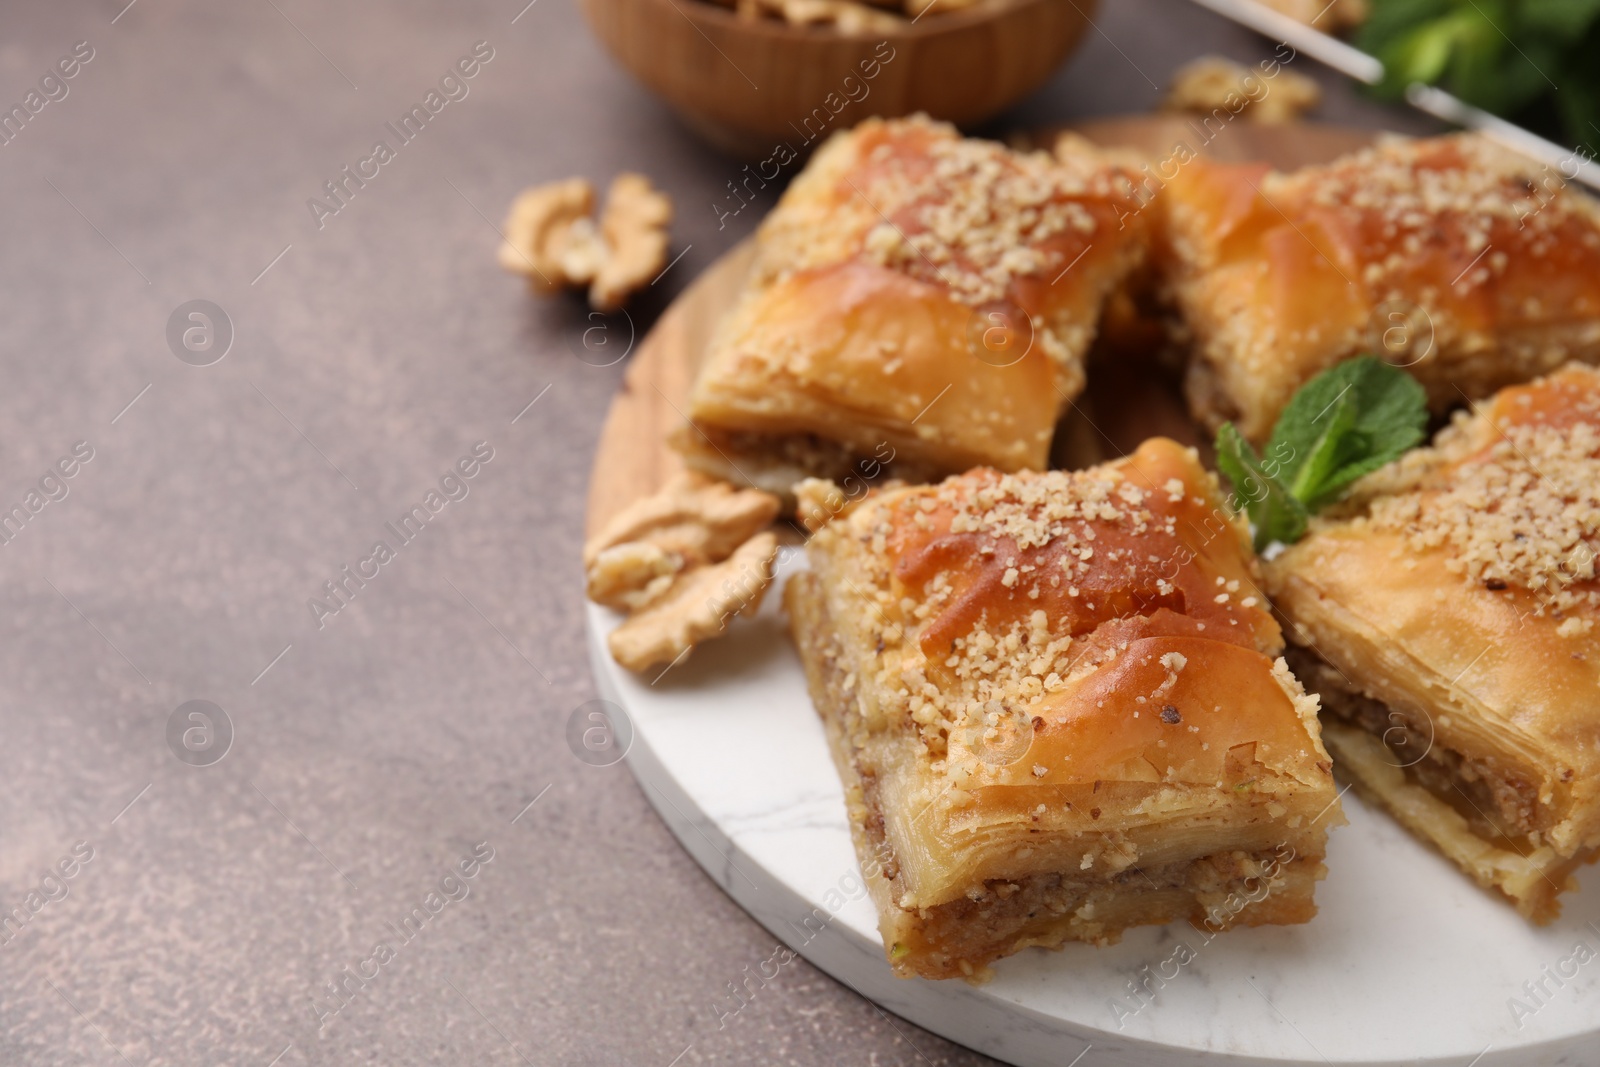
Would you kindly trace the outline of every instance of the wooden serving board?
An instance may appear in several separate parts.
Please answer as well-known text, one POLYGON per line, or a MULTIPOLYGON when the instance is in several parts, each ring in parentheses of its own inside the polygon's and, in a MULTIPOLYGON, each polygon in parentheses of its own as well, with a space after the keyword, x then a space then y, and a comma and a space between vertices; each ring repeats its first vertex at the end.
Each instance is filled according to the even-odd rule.
MULTIPOLYGON (((682 465, 676 454, 664 444, 669 433, 686 422, 687 396, 716 323, 735 300, 754 254, 754 241, 746 241, 719 259, 664 313, 636 351, 604 425, 592 473, 586 525, 590 533, 629 502, 653 492, 682 465)), ((1178 116, 1136 116, 1084 124, 1073 129, 1099 144, 1134 148, 1167 159, 1181 143, 1212 158, 1233 162, 1261 160, 1284 170, 1327 161, 1371 142, 1373 132, 1306 123, 1263 127, 1238 118, 1220 129, 1203 127, 1198 119, 1178 116)), ((1085 439, 1086 445, 1124 452, 1156 433, 1192 441, 1196 434, 1171 383, 1152 376, 1146 370, 1104 364, 1091 369, 1086 397, 1080 400, 1069 432, 1085 439)), ((1045 145, 1056 131, 1042 131, 1035 139, 1045 145)))

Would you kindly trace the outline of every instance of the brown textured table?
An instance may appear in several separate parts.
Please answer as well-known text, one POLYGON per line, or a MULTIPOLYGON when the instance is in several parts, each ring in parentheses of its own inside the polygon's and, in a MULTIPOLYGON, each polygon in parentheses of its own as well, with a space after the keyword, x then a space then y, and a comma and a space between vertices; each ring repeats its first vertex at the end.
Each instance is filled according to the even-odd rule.
MULTIPOLYGON (((640 332, 699 270, 750 232, 761 203, 720 225, 713 205, 738 167, 705 148, 601 53, 568 0, 335 6, 300 0, 108 0, 0 11, 0 101, 18 104, 0 146, 0 307, 0 606, 0 1064, 163 1064, 972 1064, 986 1061, 888 1016, 798 961, 727 1019, 727 988, 773 954, 774 940, 721 895, 661 826, 623 766, 590 767, 565 742, 568 716, 593 694, 586 663, 578 556, 588 469, 605 407, 627 364, 578 358, 584 315, 576 302, 536 302, 493 264, 494 228, 514 191, 536 180, 644 169, 678 201, 674 266, 631 311, 640 332), (431 89, 443 103, 417 134, 398 127, 431 89), (461 59, 474 75, 438 86, 461 59)), ((1206 50, 1259 59, 1270 47, 1180 0, 1108 0, 1081 56, 1006 122, 1031 126, 1149 108, 1175 63, 1206 50)), ((1425 129, 1315 70, 1329 88, 1326 120, 1425 129)))

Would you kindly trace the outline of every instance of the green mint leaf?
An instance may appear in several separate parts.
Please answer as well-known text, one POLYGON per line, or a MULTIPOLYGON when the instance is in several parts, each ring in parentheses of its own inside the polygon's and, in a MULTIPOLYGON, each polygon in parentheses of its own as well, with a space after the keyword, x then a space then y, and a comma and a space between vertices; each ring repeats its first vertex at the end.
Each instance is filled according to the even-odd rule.
POLYGON ((1219 428, 1216 444, 1218 466, 1235 488, 1234 507, 1248 514, 1254 533, 1255 550, 1260 552, 1275 540, 1289 545, 1303 535, 1308 521, 1308 511, 1302 502, 1294 496, 1230 422, 1219 428))
POLYGON ((1600 102, 1584 88, 1593 81, 1600 40, 1600 0, 1368 0, 1368 15, 1353 37, 1357 47, 1384 63, 1384 78, 1373 90, 1381 97, 1398 100, 1413 81, 1437 85, 1467 101, 1542 134, 1591 151, 1600 143, 1600 102))
POLYGON ((1266 446, 1266 451, 1278 464, 1277 472, 1302 500, 1309 499, 1342 462, 1346 436, 1357 420, 1357 405, 1360 399, 1354 378, 1359 372, 1356 361, 1348 361, 1318 375, 1306 383, 1296 392, 1280 415, 1266 446))
POLYGON ((1352 482, 1394 460, 1424 439, 1427 418, 1426 395, 1419 383, 1407 373, 1371 356, 1361 356, 1336 365, 1303 385, 1280 415, 1266 450, 1280 465, 1279 475, 1294 495, 1313 512, 1335 501, 1352 482))
POLYGON ((1519 14, 1521 22, 1531 32, 1540 32, 1569 40, 1580 37, 1600 18, 1600 0, 1521 0, 1519 14))
POLYGON ((1310 515, 1336 501, 1354 481, 1394 460, 1423 440, 1427 419, 1426 395, 1419 383, 1408 374, 1370 355, 1341 362, 1301 386, 1279 417, 1263 454, 1258 454, 1230 422, 1220 428, 1216 441, 1219 468, 1234 485, 1238 507, 1246 511, 1254 528, 1257 551, 1276 540, 1288 545, 1303 535, 1310 515))
POLYGON ((1368 15, 1358 29, 1355 42, 1360 49, 1372 54, 1380 52, 1399 36, 1423 23, 1449 15, 1457 5, 1451 0, 1371 0, 1368 15))
POLYGON ((1442 19, 1424 25, 1398 41, 1385 54, 1386 80, 1401 90, 1413 82, 1433 84, 1446 72, 1459 36, 1458 22, 1453 19, 1442 19))
POLYGON ((1426 392, 1413 376, 1374 357, 1364 356, 1341 365, 1348 368, 1354 383, 1355 420, 1346 435, 1339 465, 1301 498, 1315 511, 1340 498, 1353 482, 1399 458, 1425 440, 1428 415, 1426 392))
POLYGON ((1300 501, 1309 502, 1319 495, 1326 483, 1336 475, 1350 457, 1350 434, 1358 418, 1357 401, 1353 385, 1347 384, 1314 415, 1300 425, 1280 417, 1268 446, 1268 453, 1280 459, 1282 474, 1287 480, 1290 491, 1300 501), (1296 432, 1292 433, 1286 428, 1296 425, 1296 432))

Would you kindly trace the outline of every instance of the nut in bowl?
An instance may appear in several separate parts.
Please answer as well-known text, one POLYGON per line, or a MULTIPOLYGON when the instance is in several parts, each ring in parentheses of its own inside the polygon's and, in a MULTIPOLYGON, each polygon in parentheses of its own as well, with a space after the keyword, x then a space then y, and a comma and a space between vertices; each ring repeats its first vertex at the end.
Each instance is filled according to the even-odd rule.
POLYGON ((754 160, 769 156, 779 141, 801 155, 834 130, 847 128, 870 116, 897 116, 919 111, 962 125, 976 124, 1000 112, 1042 85, 1079 41, 1096 9, 1094 0, 937 0, 933 3, 796 3, 792 0, 749 0, 738 9, 707 0, 582 0, 587 19, 614 57, 679 113, 690 126, 723 149, 754 160))

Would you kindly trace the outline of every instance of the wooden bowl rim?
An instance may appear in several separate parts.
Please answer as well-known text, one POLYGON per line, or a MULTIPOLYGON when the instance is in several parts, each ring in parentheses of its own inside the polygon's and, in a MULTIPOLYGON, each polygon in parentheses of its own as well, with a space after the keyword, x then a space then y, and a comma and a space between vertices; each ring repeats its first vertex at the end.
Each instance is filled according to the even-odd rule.
MULTIPOLYGON (((843 42, 869 43, 876 40, 902 41, 956 33, 1016 14, 1022 10, 1064 1, 1060 0, 982 0, 974 7, 945 14, 926 22, 907 20, 906 25, 887 32, 845 34, 826 26, 793 24, 777 19, 744 19, 731 9, 709 0, 638 0, 664 9, 671 8, 684 15, 698 30, 702 25, 753 37, 803 44, 843 42)), ((1089 18, 1079 3, 1094 7, 1096 0, 1065 0, 1086 23, 1089 18)))

